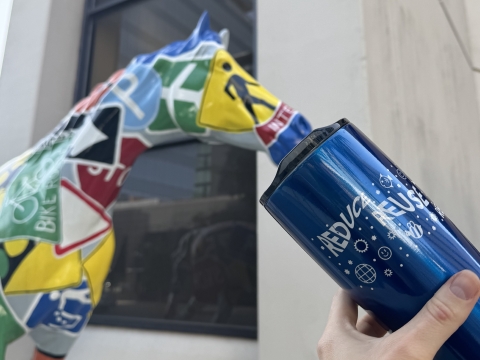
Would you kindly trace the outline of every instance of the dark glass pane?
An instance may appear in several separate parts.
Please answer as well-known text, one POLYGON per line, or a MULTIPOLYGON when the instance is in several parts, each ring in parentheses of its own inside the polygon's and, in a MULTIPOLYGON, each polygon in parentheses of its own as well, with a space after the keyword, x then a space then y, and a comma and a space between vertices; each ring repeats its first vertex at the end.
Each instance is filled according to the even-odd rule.
POLYGON ((214 146, 193 142, 192 143, 151 150, 139 158, 125 184, 119 201, 114 210, 114 223, 117 241, 117 248, 112 270, 108 277, 104 295, 95 313, 106 315, 135 316, 139 317, 256 326, 256 262, 255 153, 225 145, 214 146))
MULTIPOLYGON (((94 0, 94 2, 95 6, 99 6, 107 4, 111 4, 116 2, 116 0, 94 0)), ((135 0, 137 1, 139 0, 135 0)))
MULTIPOLYGON (((187 143, 153 149, 144 154, 138 159, 125 183, 114 211, 114 224, 117 242, 116 254, 106 283, 103 297, 93 315, 103 315, 102 319, 114 316, 123 318, 166 319, 186 323, 207 323, 256 327, 256 165, 254 152, 225 145, 212 146, 194 141, 187 143)), ((103 81, 119 68, 125 67, 135 55, 154 51, 173 41, 188 38, 204 8, 209 10, 213 29, 218 30, 228 26, 231 31, 230 51, 248 71, 252 69, 252 4, 250 0, 149 0, 137 2, 96 19, 93 55, 90 77, 90 85, 103 81)))

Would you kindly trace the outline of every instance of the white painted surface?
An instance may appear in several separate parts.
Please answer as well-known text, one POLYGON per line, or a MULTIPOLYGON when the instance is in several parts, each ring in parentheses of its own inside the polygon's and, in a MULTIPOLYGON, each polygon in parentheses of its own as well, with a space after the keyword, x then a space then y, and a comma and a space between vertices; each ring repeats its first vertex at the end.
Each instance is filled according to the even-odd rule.
POLYGON ((317 127, 332 123, 345 116, 353 121, 366 133, 370 133, 367 101, 365 60, 361 6, 359 1, 345 0, 332 1, 324 0, 313 1, 307 0, 291 1, 259 0, 257 7, 257 55, 259 80, 271 91, 292 106, 300 111, 317 127))
POLYGON ((0 112, 1 116, 0 127, 0 163, 2 164, 13 157, 18 155, 29 147, 33 129, 37 102, 39 101, 39 84, 42 73, 42 68, 49 17, 50 4, 51 0, 15 0, 13 4, 8 35, 5 50, 2 73, 0 80, 0 112))
MULTIPOLYGON (((348 0, 301 0, 293 1, 259 0, 257 6, 257 55, 259 80, 270 91, 303 113, 311 122, 315 128, 328 125, 346 116, 366 132, 370 134, 367 100, 367 92, 361 2, 348 0)), ((332 297, 338 287, 259 205, 258 212, 259 320, 259 355, 261 360, 316 359, 316 344, 325 326, 332 297)), ((258 197, 264 192, 275 176, 275 168, 263 154, 258 154, 258 197)))
POLYGON ((69 1, 59 0, 15 0, 13 3, 3 65, 2 75, 0 79, 0 113, 2 118, 0 122, 0 164, 20 154, 51 130, 66 114, 72 105, 82 21, 84 0, 69 1))
POLYGON ((77 73, 77 67, 79 52, 84 5, 84 0, 67 1, 63 0, 51 0, 48 28, 48 32, 46 35, 45 48, 38 91, 39 95, 35 112, 35 124, 31 132, 30 144, 34 143, 51 131, 69 111, 73 105, 74 95, 74 89, 77 73))
POLYGON ((13 0, 1 0, 0 3, 0 76, 1 76, 3 61, 4 54, 7 37, 10 20, 11 10, 13 0))
MULTIPOLYGON (((135 330, 89 326, 75 344, 66 360, 120 360, 124 359, 193 360, 257 360, 257 341, 250 340, 202 335, 196 335, 176 333, 135 330)), ((33 344, 29 338, 24 337, 11 345, 8 350, 6 360, 30 360, 33 353, 33 344)))

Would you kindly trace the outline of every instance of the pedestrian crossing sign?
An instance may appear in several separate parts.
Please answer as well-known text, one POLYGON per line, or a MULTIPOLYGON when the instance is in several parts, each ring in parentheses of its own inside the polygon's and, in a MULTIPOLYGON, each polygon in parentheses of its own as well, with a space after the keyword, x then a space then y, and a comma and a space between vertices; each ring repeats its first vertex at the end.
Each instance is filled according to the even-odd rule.
POLYGON ((231 132, 243 132, 252 131, 254 127, 271 119, 280 101, 262 86, 238 64, 230 54, 223 50, 219 50, 211 63, 210 73, 205 86, 203 99, 197 117, 197 125, 217 130, 231 132))

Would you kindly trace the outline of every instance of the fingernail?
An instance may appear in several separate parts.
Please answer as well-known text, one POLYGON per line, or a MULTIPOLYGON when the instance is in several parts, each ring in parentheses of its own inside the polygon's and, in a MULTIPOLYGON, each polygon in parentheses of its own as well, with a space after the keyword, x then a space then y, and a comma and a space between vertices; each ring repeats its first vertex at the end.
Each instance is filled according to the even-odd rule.
POLYGON ((473 276, 467 273, 463 272, 464 273, 460 273, 455 277, 450 286, 450 289, 453 294, 459 298, 465 300, 469 300, 475 297, 478 291, 478 287, 476 285, 473 281, 473 276))

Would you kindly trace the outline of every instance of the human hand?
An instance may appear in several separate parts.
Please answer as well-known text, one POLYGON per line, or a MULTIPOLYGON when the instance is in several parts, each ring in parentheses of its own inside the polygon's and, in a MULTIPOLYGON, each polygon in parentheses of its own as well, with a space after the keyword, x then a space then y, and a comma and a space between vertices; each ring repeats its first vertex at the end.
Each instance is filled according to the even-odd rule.
POLYGON ((318 343, 317 351, 320 360, 391 360, 395 359, 410 360, 431 360, 444 343, 463 323, 467 318, 478 300, 480 295, 480 280, 473 272, 465 270, 455 275, 447 281, 417 315, 407 324, 395 332, 386 336, 387 331, 380 326, 374 318, 366 314, 362 319, 358 320, 358 306, 348 295, 346 291, 340 290, 334 298, 327 326, 324 333, 318 343))

